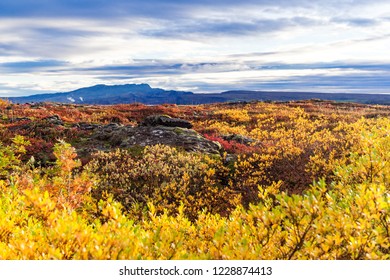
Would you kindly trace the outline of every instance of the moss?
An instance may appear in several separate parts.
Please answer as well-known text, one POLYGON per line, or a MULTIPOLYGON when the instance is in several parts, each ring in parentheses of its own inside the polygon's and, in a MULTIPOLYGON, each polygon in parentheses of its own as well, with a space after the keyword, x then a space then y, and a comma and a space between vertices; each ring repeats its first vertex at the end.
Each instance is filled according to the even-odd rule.
POLYGON ((188 131, 183 129, 184 128, 176 127, 172 130, 178 135, 182 135, 188 133, 188 131))
POLYGON ((135 146, 132 146, 126 149, 129 153, 130 155, 134 157, 139 158, 143 155, 145 147, 143 146, 137 145, 133 145, 135 146))

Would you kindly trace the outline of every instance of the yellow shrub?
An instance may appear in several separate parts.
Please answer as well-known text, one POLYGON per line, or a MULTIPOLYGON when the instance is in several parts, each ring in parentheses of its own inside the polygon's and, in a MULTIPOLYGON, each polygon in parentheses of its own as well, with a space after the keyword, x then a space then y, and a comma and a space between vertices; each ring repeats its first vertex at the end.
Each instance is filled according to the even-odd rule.
POLYGON ((224 109, 213 112, 216 115, 220 115, 222 119, 225 119, 229 121, 240 122, 247 122, 251 119, 249 115, 247 110, 243 109, 224 109))
POLYGON ((223 163, 222 158, 183 152, 164 146, 148 147, 136 156, 125 150, 99 154, 87 169, 79 170, 75 150, 63 141, 56 145, 57 164, 49 168, 38 168, 21 162, 17 156, 24 146, 22 139, 15 139, 13 146, 0 146, 2 177, 0 181, 0 259, 390 259, 390 137, 390 120, 386 118, 371 120, 362 119, 353 123, 340 122, 329 128, 311 120, 297 108, 290 117, 282 114, 283 120, 261 122, 256 125, 274 125, 275 130, 257 134, 264 142, 263 152, 237 157, 230 171, 223 163), (280 190, 285 182, 276 182, 275 170, 284 171, 282 163, 294 164, 300 160, 305 163, 305 174, 311 174, 316 182, 296 194, 280 190), (93 203, 89 192, 96 186, 96 176, 100 179, 97 188, 97 204, 93 203), (138 206, 147 210, 136 209, 139 216, 129 214, 128 203, 138 206), (250 193, 251 198, 240 205, 238 198, 250 193), (314 175, 334 172, 333 175, 321 180, 314 175), (252 198, 255 193, 258 197, 255 204, 252 198))
POLYGON ((105 192, 112 194, 116 200, 122 203, 126 210, 141 218, 143 210, 149 201, 157 206, 157 212, 161 213, 165 210, 172 214, 177 213, 178 206, 183 203, 185 207, 185 212, 191 219, 195 219, 199 211, 205 209, 209 212, 227 215, 240 201, 240 197, 221 182, 226 179, 228 169, 222 165, 221 158, 193 153, 181 152, 174 148, 162 145, 146 146, 141 155, 135 156, 125 150, 117 150, 113 152, 97 154, 95 158, 90 164, 88 168, 92 173, 97 173, 99 180, 99 184, 94 193, 95 198, 100 200, 105 192))

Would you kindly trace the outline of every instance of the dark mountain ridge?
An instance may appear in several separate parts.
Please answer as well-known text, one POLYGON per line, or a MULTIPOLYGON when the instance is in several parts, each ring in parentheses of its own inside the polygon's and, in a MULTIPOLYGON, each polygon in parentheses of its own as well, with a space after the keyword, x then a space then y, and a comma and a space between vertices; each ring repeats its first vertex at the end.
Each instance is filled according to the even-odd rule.
POLYGON ((108 85, 100 84, 94 86, 82 88, 73 91, 17 97, 9 97, 8 99, 15 103, 48 102, 64 103, 83 104, 97 104, 104 105, 126 103, 133 103, 137 102, 150 105, 169 103, 181 105, 202 104, 224 102, 255 101, 286 101, 316 99, 337 101, 342 102, 355 102, 369 104, 379 104, 390 105, 390 94, 366 94, 344 93, 297 92, 275 91, 247 91, 243 90, 229 91, 218 93, 209 93, 205 94, 182 91, 168 90, 157 88, 153 88, 146 84, 138 84, 108 85))

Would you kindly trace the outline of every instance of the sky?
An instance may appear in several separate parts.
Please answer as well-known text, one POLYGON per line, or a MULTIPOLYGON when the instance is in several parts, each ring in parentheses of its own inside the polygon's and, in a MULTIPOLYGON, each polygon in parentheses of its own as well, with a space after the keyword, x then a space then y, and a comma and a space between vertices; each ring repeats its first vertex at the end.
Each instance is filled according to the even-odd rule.
POLYGON ((234 0, 194 1, 172 0, 16 0, 10 1, 0 0, 0 96, 18 96, 52 92, 62 92, 99 84, 147 83, 153 87, 207 93, 238 89, 247 90, 308 91, 354 93, 390 93, 390 1, 386 0, 234 0))

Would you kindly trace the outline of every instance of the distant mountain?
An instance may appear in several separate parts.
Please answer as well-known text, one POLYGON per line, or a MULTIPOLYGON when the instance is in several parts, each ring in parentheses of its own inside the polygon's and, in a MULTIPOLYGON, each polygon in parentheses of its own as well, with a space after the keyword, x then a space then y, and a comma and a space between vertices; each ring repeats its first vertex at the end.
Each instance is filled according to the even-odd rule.
POLYGON ((145 104, 161 104, 166 103, 179 104, 201 104, 223 102, 254 101, 254 100, 267 101, 281 101, 300 100, 315 99, 330 100, 342 102, 353 102, 369 104, 383 104, 390 105, 390 95, 386 94, 361 94, 339 93, 294 92, 268 91, 228 91, 220 93, 205 94, 181 91, 167 90, 151 87, 147 84, 126 84, 124 85, 97 85, 90 87, 81 88, 73 91, 48 94, 42 94, 20 97, 9 97, 8 99, 15 103, 52 102, 82 104, 109 104, 132 103, 137 102, 145 104))
POLYGON ((20 97, 11 97, 8 99, 15 103, 44 102, 55 102, 81 104, 108 104, 131 103, 138 102, 148 104, 153 104, 170 103, 183 104, 182 97, 194 93, 179 91, 168 91, 157 88, 152 88, 147 84, 126 84, 124 85, 114 85, 110 86, 106 85, 97 85, 90 87, 81 88, 73 91, 48 94, 42 94, 20 97))

